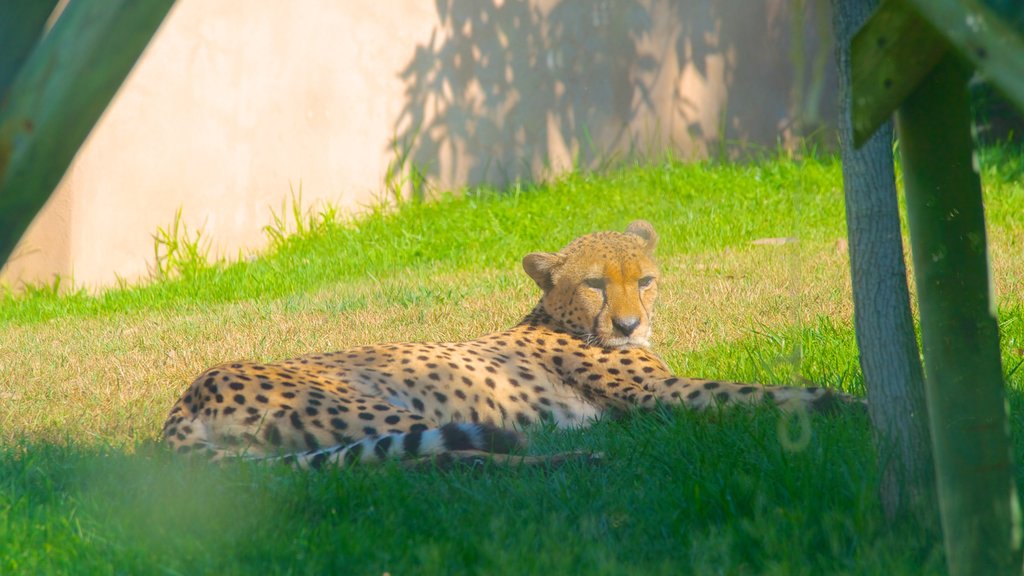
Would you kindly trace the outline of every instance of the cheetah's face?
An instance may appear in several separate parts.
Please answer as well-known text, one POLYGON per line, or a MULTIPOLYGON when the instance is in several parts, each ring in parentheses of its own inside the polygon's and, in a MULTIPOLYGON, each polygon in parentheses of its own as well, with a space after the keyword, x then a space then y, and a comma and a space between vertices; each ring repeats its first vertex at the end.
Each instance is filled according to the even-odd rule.
POLYGON ((658 269, 653 259, 657 236, 649 222, 638 220, 628 226, 625 233, 603 232, 583 236, 556 253, 531 253, 524 258, 523 266, 544 292, 541 302, 545 311, 570 331, 585 337, 600 345, 608 347, 648 346, 657 294, 658 269))

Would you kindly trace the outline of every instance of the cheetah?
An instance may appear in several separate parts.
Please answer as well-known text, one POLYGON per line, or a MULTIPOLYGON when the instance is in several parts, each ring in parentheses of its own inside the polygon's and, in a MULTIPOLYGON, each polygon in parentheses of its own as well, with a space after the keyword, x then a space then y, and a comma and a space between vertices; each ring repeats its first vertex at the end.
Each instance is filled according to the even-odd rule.
POLYGON ((716 404, 763 403, 820 410, 843 404, 862 405, 864 401, 826 388, 777 387, 677 377, 649 347, 659 275, 653 255, 659 237, 650 223, 637 219, 623 232, 597 232, 577 238, 558 252, 535 252, 525 256, 521 265, 542 291, 539 303, 515 327, 465 342, 379 344, 267 363, 240 361, 215 366, 197 377, 172 408, 162 430, 166 442, 176 453, 201 455, 212 460, 238 456, 281 461, 304 468, 481 452, 496 456, 521 450, 525 442, 522 429, 540 421, 563 427, 581 427, 605 415, 676 404, 698 410, 716 404))

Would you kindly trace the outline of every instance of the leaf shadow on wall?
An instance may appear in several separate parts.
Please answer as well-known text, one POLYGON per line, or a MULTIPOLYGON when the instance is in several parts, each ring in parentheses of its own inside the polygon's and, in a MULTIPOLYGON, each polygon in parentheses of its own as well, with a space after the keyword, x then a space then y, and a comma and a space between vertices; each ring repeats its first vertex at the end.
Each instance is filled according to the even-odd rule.
POLYGON ((595 169, 618 160, 661 154, 667 147, 684 156, 741 156, 744 150, 774 148, 785 131, 800 136, 823 125, 830 111, 820 103, 834 96, 827 16, 797 0, 736 1, 720 0, 524 1, 436 0, 439 25, 427 43, 419 46, 401 76, 406 85, 405 106, 395 124, 393 172, 415 173, 400 182, 420 197, 427 180, 447 186, 486 183, 503 187, 520 180, 532 180, 555 168, 595 169))

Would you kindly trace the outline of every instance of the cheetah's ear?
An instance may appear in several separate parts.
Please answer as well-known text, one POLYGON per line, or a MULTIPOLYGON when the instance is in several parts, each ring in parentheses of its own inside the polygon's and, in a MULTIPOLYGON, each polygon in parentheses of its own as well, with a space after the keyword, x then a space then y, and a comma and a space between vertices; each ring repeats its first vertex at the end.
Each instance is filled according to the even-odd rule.
POLYGON ((537 252, 528 254, 524 257, 522 263, 524 269, 531 278, 537 283, 540 288, 546 292, 553 287, 552 271, 563 262, 563 256, 557 253, 543 252, 537 252))
POLYGON ((658 236, 653 227, 650 223, 644 220, 635 220, 627 226, 625 233, 637 236, 641 238, 645 241, 645 246, 646 250, 649 254, 653 252, 656 246, 658 240, 658 236))

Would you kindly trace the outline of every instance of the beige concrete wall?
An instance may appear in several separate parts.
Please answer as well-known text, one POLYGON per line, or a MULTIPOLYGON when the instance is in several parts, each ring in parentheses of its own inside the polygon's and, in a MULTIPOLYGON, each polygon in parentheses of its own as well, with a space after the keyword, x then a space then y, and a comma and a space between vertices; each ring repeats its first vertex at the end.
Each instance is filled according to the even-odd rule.
POLYGON ((588 166, 629 155, 660 154, 667 147, 686 157, 774 143, 829 120, 833 78, 829 75, 830 47, 819 40, 824 15, 804 10, 800 20, 785 0, 595 2, 588 0, 485 1, 359 0, 180 0, 81 150, 55 194, 22 241, 0 278, 9 283, 49 281, 56 273, 88 288, 145 276, 152 265, 154 231, 170 223, 179 207, 190 229, 202 229, 216 257, 260 248, 266 241, 261 229, 300 183, 305 204, 327 200, 351 212, 382 197, 385 176, 398 148, 430 181, 426 188, 538 178, 576 163, 588 166))

